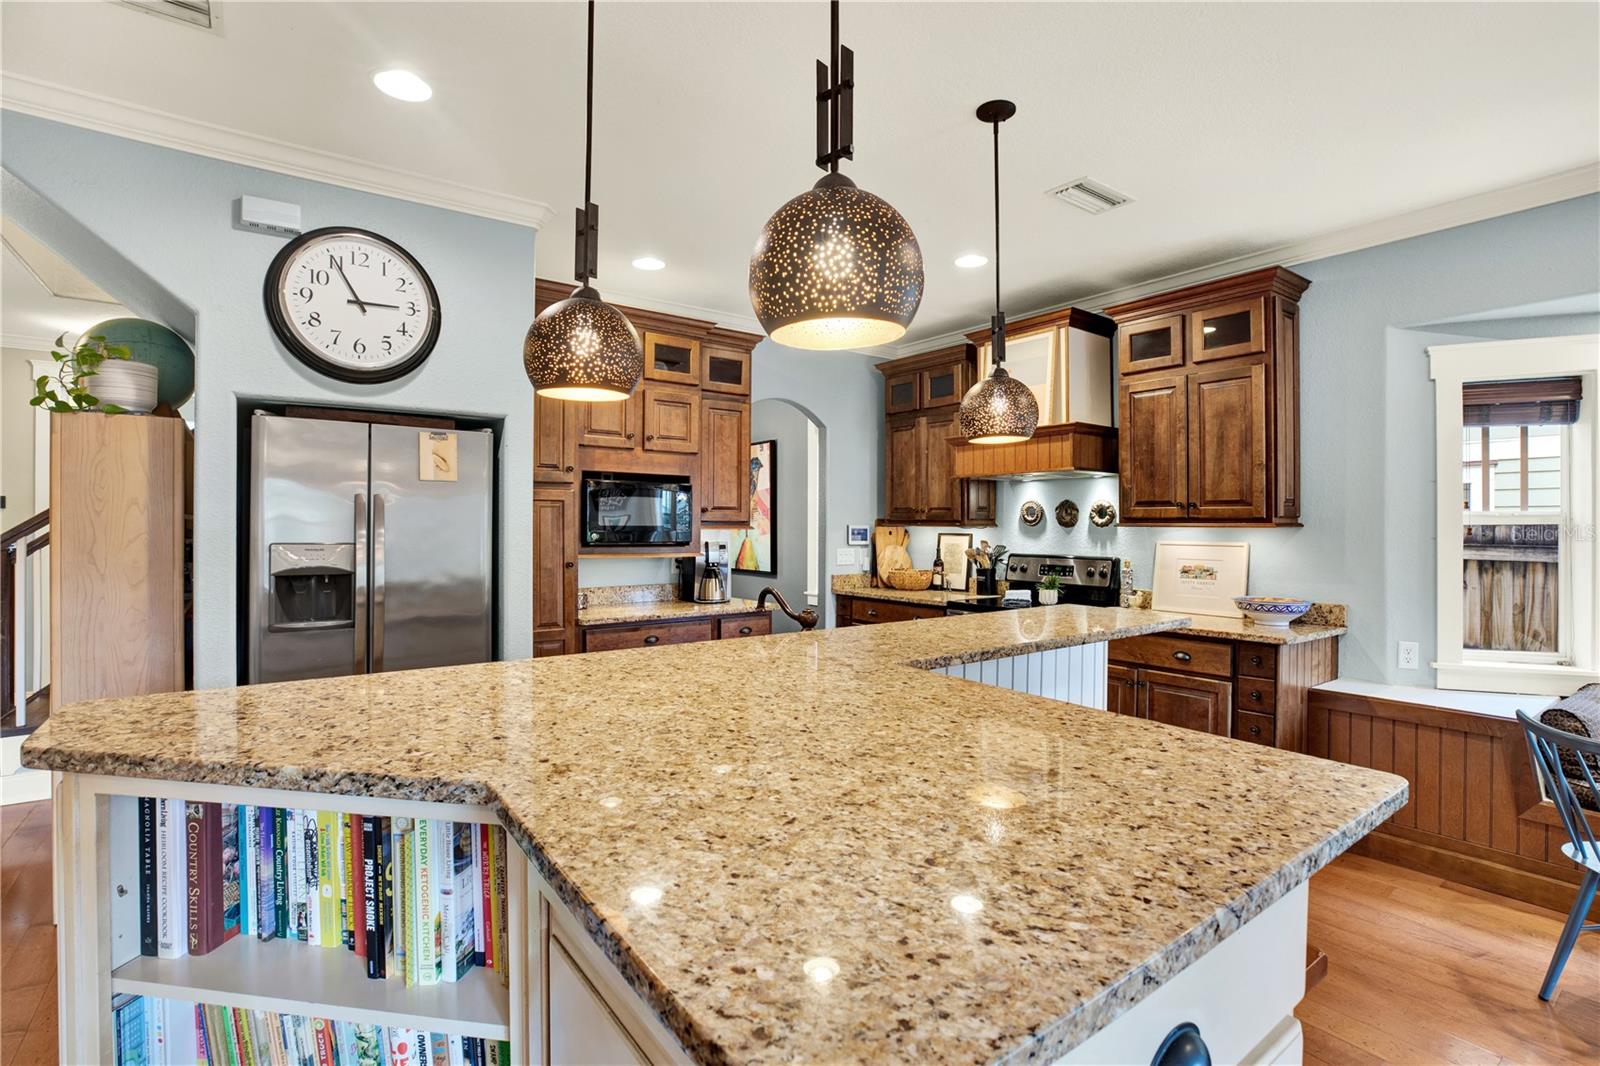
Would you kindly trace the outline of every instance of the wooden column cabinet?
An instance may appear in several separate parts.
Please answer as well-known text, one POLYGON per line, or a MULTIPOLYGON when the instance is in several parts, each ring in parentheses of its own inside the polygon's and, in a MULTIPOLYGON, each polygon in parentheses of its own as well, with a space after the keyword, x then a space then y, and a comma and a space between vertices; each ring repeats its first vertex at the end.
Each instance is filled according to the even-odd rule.
POLYGON ((978 526, 995 524, 995 482, 956 477, 954 448, 962 442, 956 420, 960 401, 976 379, 976 355, 973 346, 965 344, 879 364, 884 377, 885 420, 885 518, 902 524, 978 526))
POLYGON ((701 393, 696 389, 646 384, 642 389, 642 419, 643 431, 642 446, 646 451, 697 454, 700 450, 701 422, 701 393))
POLYGON ((536 396, 534 410, 534 483, 539 484, 575 484, 577 479, 578 432, 577 424, 579 404, 536 396))
POLYGON ((577 490, 570 488, 536 486, 533 491, 533 517, 535 562, 534 585, 533 649, 535 657, 569 653, 577 650, 577 565, 579 526, 577 490))
POLYGON ((1123 524, 1299 525, 1298 338, 1299 299, 1311 283, 1289 270, 1275 267, 1137 300, 1106 309, 1118 325, 1119 466, 1123 524))
POLYGON ((749 467, 750 405, 748 401, 732 397, 708 395, 703 399, 700 462, 699 505, 702 523, 744 525, 750 521, 749 467))

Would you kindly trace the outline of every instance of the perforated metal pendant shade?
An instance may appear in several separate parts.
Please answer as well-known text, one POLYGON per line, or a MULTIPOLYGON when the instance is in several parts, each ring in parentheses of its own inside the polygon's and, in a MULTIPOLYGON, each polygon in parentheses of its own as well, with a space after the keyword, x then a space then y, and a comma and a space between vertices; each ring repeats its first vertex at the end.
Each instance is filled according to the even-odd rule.
POLYGON ((524 349, 525 370, 539 395, 566 400, 603 401, 628 399, 641 377, 644 363, 640 337, 635 327, 620 310, 602 301, 594 288, 582 285, 568 298, 552 304, 537 316, 527 332, 524 349))
POLYGON ((749 287, 753 309, 764 330, 775 341, 795 348, 829 350, 868 347, 896 340, 905 333, 920 304, 924 286, 923 260, 917 239, 903 216, 885 200, 860 188, 841 174, 828 174, 813 188, 785 203, 764 225, 750 260, 749 287))
POLYGON ((1032 390, 1025 384, 1011 377, 1003 367, 997 367, 991 376, 975 384, 964 396, 959 409, 958 420, 959 431, 969 443, 986 444, 1016 443, 1031 438, 1038 424, 1039 408, 1032 390))

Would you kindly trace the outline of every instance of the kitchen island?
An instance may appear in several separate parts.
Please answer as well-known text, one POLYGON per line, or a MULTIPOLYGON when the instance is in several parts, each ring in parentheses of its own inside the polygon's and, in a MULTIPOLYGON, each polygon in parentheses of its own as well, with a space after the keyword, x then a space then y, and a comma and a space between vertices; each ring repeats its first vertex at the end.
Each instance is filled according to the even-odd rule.
POLYGON ((506 1035, 515 1061, 656 1060, 714 1063, 885 1059, 950 1062, 1147 1061, 1173 1022, 1193 1016, 1218 1061, 1299 1061, 1298 1025, 1291 1012, 1303 989, 1305 880, 1405 802, 1403 778, 1143 722, 935 672, 1179 628, 1187 618, 1147 611, 1057 607, 681 646, 85 703, 59 710, 24 746, 24 763, 65 772, 57 799, 63 1061, 109 1060, 111 992, 181 987, 185 997, 263 1002, 250 971, 208 985, 178 968, 208 959, 118 961, 107 850, 106 796, 158 795, 383 813, 390 809, 501 823, 529 862, 512 865, 507 887, 512 961, 508 986, 411 988, 362 978, 352 959, 293 943, 246 946, 317 956, 318 993, 271 989, 270 1003, 313 1002, 321 1016, 372 1019, 413 1013, 447 1021, 460 1003, 475 1031, 506 1035))

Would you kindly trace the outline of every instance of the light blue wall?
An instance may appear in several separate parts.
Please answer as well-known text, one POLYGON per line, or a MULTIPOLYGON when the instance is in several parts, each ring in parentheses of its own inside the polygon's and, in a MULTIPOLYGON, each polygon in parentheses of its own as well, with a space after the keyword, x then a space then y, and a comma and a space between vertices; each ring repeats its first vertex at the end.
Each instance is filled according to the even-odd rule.
POLYGON ((1049 519, 1028 531, 1015 518, 1023 500, 1038 499, 1050 511, 1061 497, 1074 498, 1085 511, 1094 498, 1116 499, 1116 480, 1004 485, 1000 494, 1001 528, 987 535, 1020 550, 1116 555, 1134 560, 1137 584, 1148 588, 1155 541, 1166 539, 1247 541, 1251 546, 1250 587, 1255 592, 1300 595, 1350 606, 1350 632, 1341 645, 1341 674, 1367 680, 1416 685, 1433 685, 1435 574, 1433 389, 1425 355, 1426 345, 1487 337, 1545 336, 1600 331, 1600 316, 1584 314, 1512 318, 1495 315, 1554 300, 1591 307, 1600 286, 1600 196, 1590 196, 1293 267, 1313 282, 1302 303, 1301 393, 1302 529, 1091 528, 1084 519, 1069 533, 1049 519), (1419 641, 1424 669, 1401 671, 1395 664, 1397 640, 1419 641))
MULTIPOLYGON (((765 586, 775 586, 797 611, 806 606, 808 509, 807 504, 807 452, 810 423, 806 415, 790 402, 769 398, 753 403, 751 418, 751 441, 773 440, 776 448, 776 477, 773 484, 776 519, 776 576, 736 575, 731 583, 734 596, 756 598, 765 586)), ((781 612, 773 616, 774 633, 796 631, 800 627, 781 612)))
POLYGON ((237 404, 240 398, 424 411, 504 421, 500 462, 499 568, 500 654, 509 659, 531 653, 531 390, 521 364, 522 337, 533 314, 534 230, 315 182, 311 182, 4 111, 1 164, 35 194, 33 219, 19 218, 90 277, 135 308, 193 334, 197 349, 195 480, 195 676, 198 687, 233 684, 236 671, 236 578, 237 404), (262 305, 263 274, 284 240, 233 228, 234 201, 244 193, 300 204, 305 229, 344 223, 381 232, 408 248, 428 270, 439 292, 443 326, 437 349, 424 367, 401 381, 375 386, 348 385, 315 374, 286 353, 273 337, 262 305), (93 253, 97 245, 115 250, 117 261, 93 253))

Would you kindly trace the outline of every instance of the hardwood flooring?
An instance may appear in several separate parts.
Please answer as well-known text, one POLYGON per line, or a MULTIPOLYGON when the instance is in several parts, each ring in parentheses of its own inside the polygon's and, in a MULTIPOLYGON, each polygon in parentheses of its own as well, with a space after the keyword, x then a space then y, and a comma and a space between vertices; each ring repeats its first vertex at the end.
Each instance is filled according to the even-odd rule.
MULTIPOLYGON (((1297 1012, 1305 1028, 1305 1066, 1373 1066, 1380 1063, 1485 1066, 1600 1062, 1600 934, 1581 937, 1553 1003, 1541 1004, 1536 994, 1564 915, 1355 855, 1346 855, 1312 879, 1309 940, 1329 955, 1328 976, 1309 992, 1297 1012)), ((0 1066, 40 1066, 57 1061, 54 929, 50 921, 50 807, 43 802, 0 809, 0 1066)))

